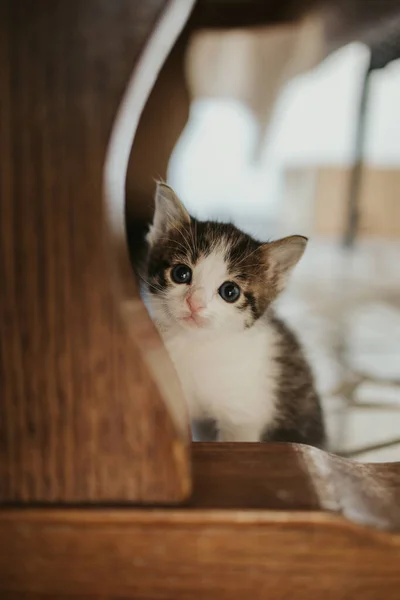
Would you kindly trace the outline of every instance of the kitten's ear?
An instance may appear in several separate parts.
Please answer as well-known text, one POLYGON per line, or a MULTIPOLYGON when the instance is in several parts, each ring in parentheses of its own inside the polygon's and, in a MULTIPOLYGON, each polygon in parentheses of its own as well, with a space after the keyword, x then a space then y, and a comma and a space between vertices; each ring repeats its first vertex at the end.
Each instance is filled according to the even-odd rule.
POLYGON ((287 278, 292 270, 302 257, 308 242, 306 237, 298 235, 294 235, 264 245, 264 247, 268 257, 268 263, 273 273, 278 276, 279 286, 281 290, 284 286, 287 278))
POLYGON ((153 219, 153 223, 147 237, 149 243, 153 243, 159 236, 167 230, 169 226, 178 224, 183 222, 190 223, 190 216, 171 187, 158 181, 155 196, 155 210, 153 219))

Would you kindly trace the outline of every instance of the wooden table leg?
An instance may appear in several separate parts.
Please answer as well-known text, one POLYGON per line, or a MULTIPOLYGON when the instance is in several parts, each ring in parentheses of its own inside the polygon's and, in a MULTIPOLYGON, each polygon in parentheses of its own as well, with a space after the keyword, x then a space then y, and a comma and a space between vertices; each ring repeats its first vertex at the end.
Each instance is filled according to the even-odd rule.
MULTIPOLYGON (((169 12, 170 40, 164 26, 165 53, 173 43, 185 21, 175 6, 183 2, 162 0, 109 2, 94 0, 48 1, 6 0, 0 4, 1 163, 0 214, 0 350, 0 503, 42 502, 47 503, 168 502, 181 501, 191 491, 184 405, 176 383, 178 410, 173 414, 167 408, 157 369, 174 381, 174 372, 132 282, 128 282, 132 312, 140 327, 127 328, 122 315, 127 300, 113 283, 118 266, 110 254, 111 237, 108 216, 114 210, 123 221, 123 205, 106 210, 103 199, 103 170, 109 139, 125 88, 132 74, 136 74, 156 30, 169 12)), ((128 263, 126 244, 122 238, 124 261, 128 263)), ((161 53, 158 60, 161 66, 165 56, 161 53)))

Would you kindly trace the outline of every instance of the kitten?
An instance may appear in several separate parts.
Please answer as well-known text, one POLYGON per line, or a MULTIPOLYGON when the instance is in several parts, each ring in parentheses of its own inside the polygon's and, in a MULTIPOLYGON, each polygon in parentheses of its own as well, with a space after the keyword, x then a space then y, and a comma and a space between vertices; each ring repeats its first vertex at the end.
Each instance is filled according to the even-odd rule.
POLYGON ((323 446, 325 436, 320 404, 314 387, 312 374, 294 334, 275 315, 271 305, 283 288, 289 274, 304 252, 308 240, 301 236, 291 236, 272 243, 260 243, 230 224, 198 221, 190 216, 171 188, 164 184, 157 184, 154 219, 147 236, 148 249, 143 276, 146 303, 174 363, 187 401, 190 414, 201 439, 248 442, 267 441, 291 441, 323 446))

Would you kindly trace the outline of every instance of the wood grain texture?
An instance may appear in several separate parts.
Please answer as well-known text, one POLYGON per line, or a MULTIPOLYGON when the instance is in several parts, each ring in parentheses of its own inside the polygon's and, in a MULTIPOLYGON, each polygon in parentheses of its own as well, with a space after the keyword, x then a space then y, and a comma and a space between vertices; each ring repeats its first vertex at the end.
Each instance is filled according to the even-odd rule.
POLYGON ((192 452, 193 470, 193 491, 189 506, 200 508, 260 509, 328 511, 338 513, 357 523, 400 532, 400 463, 382 463, 366 464, 343 458, 308 446, 297 444, 216 444, 194 443, 192 452))
POLYGON ((193 444, 193 493, 189 503, 179 508, 149 509, 0 509, 0 597, 4 600, 93 599, 190 600, 194 598, 240 600, 244 598, 276 600, 322 598, 329 600, 397 600, 400 583, 400 534, 352 523, 349 518, 382 527, 400 528, 399 513, 400 465, 361 465, 305 446, 284 444, 193 444), (382 520, 382 513, 387 513, 386 524, 382 520))
POLYGON ((321 598, 328 600, 397 600, 400 586, 400 536, 354 525, 337 516, 311 512, 194 510, 189 512, 181 509, 146 511, 140 510, 48 510, 0 511, 0 593, 2 600, 79 599, 191 600, 195 598, 211 600, 240 600, 244 598, 277 600, 321 598))
POLYGON ((192 443, 192 453, 193 491, 188 506, 197 508, 240 509, 301 510, 321 510, 321 505, 312 481, 297 446, 289 444, 229 443, 197 443, 192 443))
POLYGON ((0 201, 0 352, 0 502, 170 502, 185 499, 190 487, 189 464, 184 435, 174 424, 145 361, 147 351, 167 363, 161 343, 141 303, 135 304, 136 340, 131 338, 121 316, 120 301, 113 283, 115 267, 109 256, 106 215, 102 197, 103 166, 109 138, 124 90, 152 31, 169 3, 165 0, 121 0, 117 2, 82 0, 6 0, 0 3, 0 76, 1 98, 0 146, 1 164, 0 201))

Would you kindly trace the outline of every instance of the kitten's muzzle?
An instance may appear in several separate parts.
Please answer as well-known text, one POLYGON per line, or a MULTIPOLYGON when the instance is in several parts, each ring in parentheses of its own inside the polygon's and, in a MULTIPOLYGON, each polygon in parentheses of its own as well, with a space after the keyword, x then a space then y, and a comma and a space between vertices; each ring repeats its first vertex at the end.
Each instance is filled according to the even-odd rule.
POLYGON ((202 288, 198 288, 189 292, 186 298, 186 302, 192 314, 199 314, 202 310, 206 308, 206 303, 205 292, 202 288))
POLYGON ((206 297, 205 290, 202 288, 191 289, 186 298, 186 304, 189 310, 187 314, 184 315, 182 319, 189 324, 193 324, 199 326, 204 325, 206 321, 202 314, 202 313, 206 307, 206 297))

